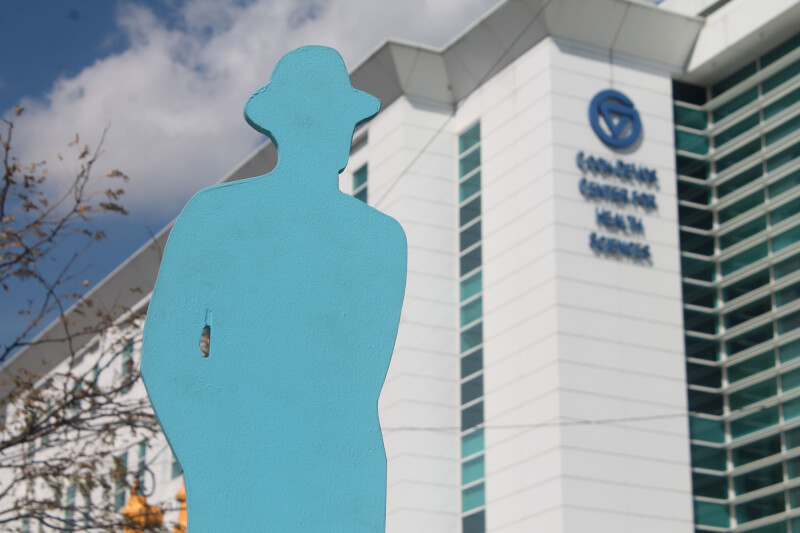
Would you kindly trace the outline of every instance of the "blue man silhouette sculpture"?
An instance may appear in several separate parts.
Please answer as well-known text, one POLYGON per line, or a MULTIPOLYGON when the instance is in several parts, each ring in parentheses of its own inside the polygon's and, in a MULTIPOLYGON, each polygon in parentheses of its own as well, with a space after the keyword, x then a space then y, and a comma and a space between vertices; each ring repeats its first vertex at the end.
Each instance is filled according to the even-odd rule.
POLYGON ((189 532, 223 532, 383 532, 385 527, 386 460, 376 406, 393 350, 405 288, 406 268, 406 237, 398 222, 338 190, 338 175, 347 163, 354 126, 378 113, 379 100, 352 87, 342 59, 334 49, 314 46, 296 49, 279 60, 268 85, 253 94, 245 106, 245 119, 257 130, 270 136, 278 147, 279 165, 267 175, 206 188, 193 197, 177 219, 168 241, 148 312, 143 339, 142 374, 155 411, 185 475, 189 532))

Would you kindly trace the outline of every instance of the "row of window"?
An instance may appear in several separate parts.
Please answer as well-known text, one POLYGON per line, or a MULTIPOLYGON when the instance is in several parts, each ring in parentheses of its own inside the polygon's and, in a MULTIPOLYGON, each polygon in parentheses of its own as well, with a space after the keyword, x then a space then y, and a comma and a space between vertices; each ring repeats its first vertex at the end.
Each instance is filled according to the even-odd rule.
POLYGON ((800 488, 794 487, 800 477, 800 428, 785 428, 800 421, 800 339, 791 339, 800 328, 800 277, 795 275, 800 265, 800 227, 793 218, 800 212, 800 138, 800 63, 796 51, 800 43, 799 35, 707 89, 679 83, 674 84, 680 234, 686 350, 696 532, 708 531, 703 527, 737 528, 759 520, 773 523, 748 530, 754 533, 800 533, 800 521, 789 519, 787 514, 800 508, 800 488))
POLYGON ((483 331, 481 229, 481 163, 480 122, 459 135, 459 190, 460 316, 461 436, 462 529, 462 533, 485 533, 485 463, 483 429, 484 416, 483 403, 483 331))

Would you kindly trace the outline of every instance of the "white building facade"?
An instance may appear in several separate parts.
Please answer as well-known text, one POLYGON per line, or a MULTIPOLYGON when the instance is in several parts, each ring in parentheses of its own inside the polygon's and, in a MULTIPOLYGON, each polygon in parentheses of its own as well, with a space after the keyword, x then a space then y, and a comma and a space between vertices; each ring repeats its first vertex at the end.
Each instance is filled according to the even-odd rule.
MULTIPOLYGON (((388 41, 351 72, 354 86, 382 98, 382 112, 356 132, 349 166, 340 176, 340 188, 399 220, 409 244, 406 296, 395 351, 379 404, 388 464, 387 531, 392 532, 716 532, 793 533, 800 528, 800 459, 800 407, 800 365, 800 276, 800 69, 800 2, 779 0, 668 0, 657 6, 631 0, 506 0, 442 50, 388 41)), ((146 245, 94 290, 94 298, 119 299, 129 286, 152 287, 158 265, 157 249, 146 245)), ((267 144, 230 173, 226 180, 266 173, 274 162, 274 149, 267 144)), ((155 474, 156 499, 177 491, 179 473, 167 459, 155 474)), ((32 349, 18 355, 4 370, 10 372, 43 355, 32 349)), ((164 442, 146 453, 170 456, 164 442)), ((46 354, 54 368, 58 354, 46 354)), ((163 245, 168 227, 156 239, 163 245)))

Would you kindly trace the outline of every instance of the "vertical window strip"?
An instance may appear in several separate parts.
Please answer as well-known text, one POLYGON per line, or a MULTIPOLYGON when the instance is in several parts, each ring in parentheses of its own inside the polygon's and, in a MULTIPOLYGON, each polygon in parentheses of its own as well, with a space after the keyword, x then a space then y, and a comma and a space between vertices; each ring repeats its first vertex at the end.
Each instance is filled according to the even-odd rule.
MULTIPOLYGON (((691 439, 713 444, 692 443, 693 487, 696 525, 727 528, 757 519, 776 519, 785 512, 784 504, 762 505, 771 495, 742 503, 731 498, 800 476, 800 462, 780 455, 800 446, 800 426, 790 427, 800 415, 800 398, 783 396, 800 384, 800 370, 781 370, 793 357, 800 340, 782 340, 781 335, 793 339, 793 330, 800 326, 800 312, 780 313, 766 324, 756 318, 776 311, 782 301, 782 262, 800 252, 800 226, 770 236, 759 224, 771 227, 785 219, 781 206, 766 210, 767 217, 756 218, 731 230, 727 223, 722 234, 719 225, 758 208, 775 194, 768 186, 780 192, 783 169, 800 161, 800 129, 792 111, 800 100, 800 90, 794 88, 800 69, 797 59, 761 81, 756 76, 770 63, 771 51, 710 89, 675 82, 676 124, 676 150, 703 152, 706 146, 685 133, 687 127, 702 135, 709 125, 725 120, 724 129, 716 128, 714 136, 706 135, 710 151, 705 162, 682 153, 677 158, 678 174, 708 183, 708 195, 697 183, 679 188, 680 200, 707 199, 702 223, 712 254, 703 262, 703 276, 697 276, 699 260, 682 259, 686 339, 687 375, 691 439), (740 94, 706 112, 680 103, 679 93, 696 92, 698 106, 707 99, 733 89, 740 94), (731 469, 771 457, 776 461, 757 471, 731 476, 731 469), (718 257, 721 247, 736 245, 748 238, 746 249, 720 262, 718 257), (746 330, 721 339, 697 336, 741 326, 746 330), (722 198, 735 193, 741 198, 721 211, 716 205, 722 198), (783 151, 765 161, 764 152, 772 143, 783 151), (732 177, 717 185, 715 177, 736 167, 732 177), (685 305, 699 302, 710 310, 705 314, 685 305), (741 383, 758 375, 763 378, 742 388, 741 383), (756 440, 742 440, 763 432, 756 440), (766 345, 777 340, 779 347, 766 345), (764 262, 777 254, 776 261, 764 262), (744 105, 752 111, 739 111, 744 105), (778 367, 778 375, 769 374, 778 367)), ((794 529, 800 522, 784 519, 769 526, 771 531, 794 529)), ((800 37, 775 48, 783 55, 800 48, 800 37)), ((681 225, 694 226, 693 211, 683 207, 679 215, 681 225)), ((697 239, 681 238, 681 252, 696 252, 697 239)), ((787 492, 800 503, 800 493, 787 492)), ((797 212, 788 206, 785 213, 797 212)))
POLYGON ((485 475, 483 425, 484 421, 483 388, 483 315, 482 294, 481 157, 480 123, 478 122, 459 135, 458 151, 459 189, 458 193, 459 209, 459 222, 460 278, 459 282, 460 308, 459 314, 461 366, 460 374, 461 388, 461 438, 462 454, 461 471, 462 493, 462 533, 485 533, 485 475))
POLYGON ((125 505, 126 501, 126 492, 125 475, 127 471, 127 452, 126 452, 116 457, 119 466, 122 471, 119 478, 115 480, 114 495, 114 506, 117 511, 121 510, 125 505))
POLYGON ((368 182, 368 171, 367 164, 364 164, 353 173, 353 191, 352 195, 366 204, 368 201, 367 192, 368 182))

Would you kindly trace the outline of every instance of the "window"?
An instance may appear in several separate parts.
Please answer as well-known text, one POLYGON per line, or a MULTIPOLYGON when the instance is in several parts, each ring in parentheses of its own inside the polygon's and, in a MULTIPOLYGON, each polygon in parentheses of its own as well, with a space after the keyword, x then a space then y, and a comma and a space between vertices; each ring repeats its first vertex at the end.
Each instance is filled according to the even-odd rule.
POLYGON ((481 136, 480 123, 476 123, 459 136, 458 150, 459 158, 459 202, 460 304, 461 399, 462 463, 462 512, 471 514, 462 516, 463 533, 485 533, 485 511, 472 512, 485 504, 484 485, 483 480, 485 476, 483 431, 480 426, 484 423, 483 386, 483 351, 481 347, 483 340, 482 257, 481 246, 482 238, 481 171, 481 136))
POLYGON ((126 482, 125 478, 127 473, 127 452, 114 458, 116 471, 115 473, 114 496, 114 506, 117 511, 121 510, 126 505, 126 482))
POLYGON ((353 173, 353 191, 352 196, 367 204, 367 186, 368 174, 367 165, 366 163, 353 173))

